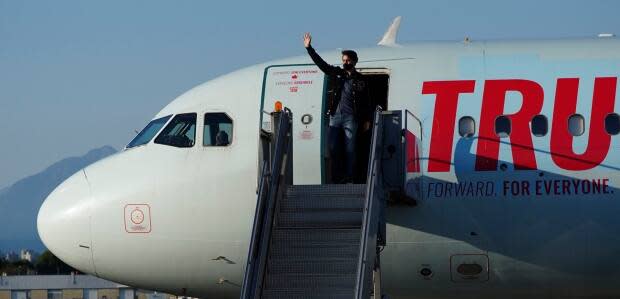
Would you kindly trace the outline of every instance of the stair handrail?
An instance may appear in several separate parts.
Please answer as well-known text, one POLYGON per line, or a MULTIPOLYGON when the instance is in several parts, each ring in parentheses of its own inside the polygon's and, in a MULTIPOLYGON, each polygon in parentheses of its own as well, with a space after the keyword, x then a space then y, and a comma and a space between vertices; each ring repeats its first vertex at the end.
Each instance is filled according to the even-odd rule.
POLYGON ((424 138, 422 132, 422 122, 414 113, 405 108, 404 123, 404 128, 403 133, 404 141, 402 144, 403 159, 402 163, 403 171, 402 184, 406 196, 412 201, 409 202, 415 205, 415 201, 420 198, 421 188, 419 181, 415 186, 414 192, 412 192, 408 189, 409 171, 410 163, 415 163, 414 169, 417 169, 418 174, 421 174, 422 162, 420 159, 421 151, 421 146, 424 142, 424 138), (419 129, 419 131, 411 131, 410 126, 409 117, 413 120, 419 129), (411 144, 407 134, 413 134, 414 138, 412 146, 411 144), (409 151, 410 145, 413 149, 413 157, 409 157, 409 151))
POLYGON ((271 237, 271 229, 273 225, 276 203, 281 194, 280 192, 282 184, 287 181, 281 179, 286 173, 290 160, 292 117, 291 111, 286 107, 282 112, 274 112, 280 113, 278 121, 274 131, 276 137, 270 141, 275 144, 271 158, 271 166, 267 160, 263 164, 257 197, 256 207, 245 273, 240 298, 245 299, 259 298, 262 290, 265 269, 269 245, 271 237))
MULTIPOLYGON (((381 107, 377 107, 374 117, 373 131, 370 151, 370 155, 367 179, 366 199, 363 209, 363 215, 359 258, 358 263, 355 294, 355 299, 369 298, 372 277, 372 273, 375 267, 378 255, 377 242, 380 232, 385 230, 380 227, 385 225, 385 219, 380 219, 384 214, 384 198, 381 174, 381 156, 383 133, 383 128, 382 111, 381 107)), ((375 298, 380 298, 380 295, 375 294, 375 298)))

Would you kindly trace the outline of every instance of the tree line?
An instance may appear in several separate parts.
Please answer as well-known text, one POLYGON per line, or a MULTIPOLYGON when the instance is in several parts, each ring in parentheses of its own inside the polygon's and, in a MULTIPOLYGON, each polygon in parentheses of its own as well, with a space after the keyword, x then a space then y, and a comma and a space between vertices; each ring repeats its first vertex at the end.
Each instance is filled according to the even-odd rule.
POLYGON ((48 250, 45 250, 35 261, 31 262, 26 260, 12 261, 7 261, 4 257, 0 257, 0 273, 8 275, 66 275, 75 272, 79 272, 59 259, 52 253, 48 250))

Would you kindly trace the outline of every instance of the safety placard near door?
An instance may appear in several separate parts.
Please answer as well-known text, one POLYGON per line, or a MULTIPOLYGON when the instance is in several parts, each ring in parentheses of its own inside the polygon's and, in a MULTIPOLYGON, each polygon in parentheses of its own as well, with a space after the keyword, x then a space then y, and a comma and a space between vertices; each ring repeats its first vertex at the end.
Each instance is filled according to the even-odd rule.
MULTIPOLYGON (((283 106, 289 108, 293 115, 293 180, 295 184, 321 184, 322 159, 321 154, 321 136, 323 113, 324 75, 315 65, 297 65, 293 66, 273 66, 266 69, 263 102, 263 112, 271 112, 276 101, 282 102, 283 106)), ((268 116, 262 112, 264 123, 268 116)))

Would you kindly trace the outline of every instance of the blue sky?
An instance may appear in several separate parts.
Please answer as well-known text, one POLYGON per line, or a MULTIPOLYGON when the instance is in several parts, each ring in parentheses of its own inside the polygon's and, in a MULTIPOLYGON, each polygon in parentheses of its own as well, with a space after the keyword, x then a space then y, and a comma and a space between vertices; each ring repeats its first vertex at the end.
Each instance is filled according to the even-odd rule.
POLYGON ((473 39, 554 38, 594 36, 602 32, 620 33, 620 1, 533 1, 529 0, 509 1, 261 1, 200 1, 194 0, 172 1, 16 1, 0 0, 0 149, 0 188, 8 185, 20 178, 37 172, 63 158, 82 154, 95 147, 110 145, 120 149, 168 102, 191 87, 241 67, 278 58, 304 54, 300 35, 307 30, 313 33, 313 44, 318 49, 351 48, 371 46, 377 42, 393 18, 399 15, 403 16, 399 38, 401 43, 423 40, 461 40, 468 36, 473 39))

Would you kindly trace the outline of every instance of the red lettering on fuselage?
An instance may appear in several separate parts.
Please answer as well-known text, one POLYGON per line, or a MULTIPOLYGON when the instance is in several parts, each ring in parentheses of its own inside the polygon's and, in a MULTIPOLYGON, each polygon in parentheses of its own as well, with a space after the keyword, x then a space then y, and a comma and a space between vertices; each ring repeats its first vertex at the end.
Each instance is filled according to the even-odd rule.
POLYGON ((475 80, 462 80, 460 81, 436 81, 424 82, 422 90, 422 94, 436 94, 435 108, 434 115, 432 132, 429 151, 428 172, 449 172, 452 159, 453 138, 455 127, 457 106, 459 94, 464 93, 474 93, 475 80))
MULTIPOLYGON (((480 119, 480 126, 476 157, 475 169, 485 171, 497 171, 500 144, 500 140, 495 131, 495 121, 498 116, 505 115, 510 119, 512 128, 509 138, 515 170, 536 170, 537 165, 530 128, 530 122, 534 116, 541 113, 544 97, 544 90, 537 82, 520 79, 503 79, 501 80, 486 80, 484 86, 480 119), (519 92, 522 97, 522 103, 518 112, 509 115, 503 114, 507 92, 519 92)), ((601 77, 595 79, 592 101, 588 143, 585 152, 577 155, 572 149, 573 138, 568 127, 568 120, 571 115, 575 114, 579 83, 579 78, 559 78, 557 83, 551 129, 550 148, 552 159, 556 165, 562 169, 577 171, 590 169, 602 163, 609 152, 611 137, 605 130, 605 116, 614 111, 617 82, 617 77, 601 77)), ((457 80, 455 81, 431 81, 423 83, 422 94, 435 94, 436 97, 429 152, 428 172, 448 172, 451 168, 458 98, 461 93, 474 93, 475 80, 457 80)), ((537 186, 549 193, 551 188, 567 190, 568 185, 537 186)))
POLYGON ((408 160, 406 162, 406 168, 408 173, 420 173, 419 147, 417 143, 417 138, 412 132, 406 131, 405 137, 408 146, 406 148, 408 160))
POLYGON ((484 89, 480 122, 480 130, 477 149, 476 170, 497 170, 497 161, 499 154, 500 140, 495 131, 495 122, 498 116, 504 115, 504 108, 507 92, 512 91, 519 92, 522 96, 522 107, 516 114, 507 115, 511 122, 512 129, 509 137, 515 169, 537 169, 536 161, 532 143, 532 136, 530 132, 529 123, 533 117, 541 112, 544 96, 543 88, 536 82, 525 80, 486 80, 484 89))
POLYGON ((578 171, 590 169, 600 164, 607 156, 611 141, 611 135, 607 134, 604 127, 606 115, 614 111, 617 77, 595 78, 591 110, 588 143, 586 150, 581 154, 576 154, 573 150, 573 138, 568 127, 568 120, 571 115, 575 114, 578 96, 579 78, 566 78, 558 79, 554 107, 550 149, 554 163, 562 169, 578 171))

